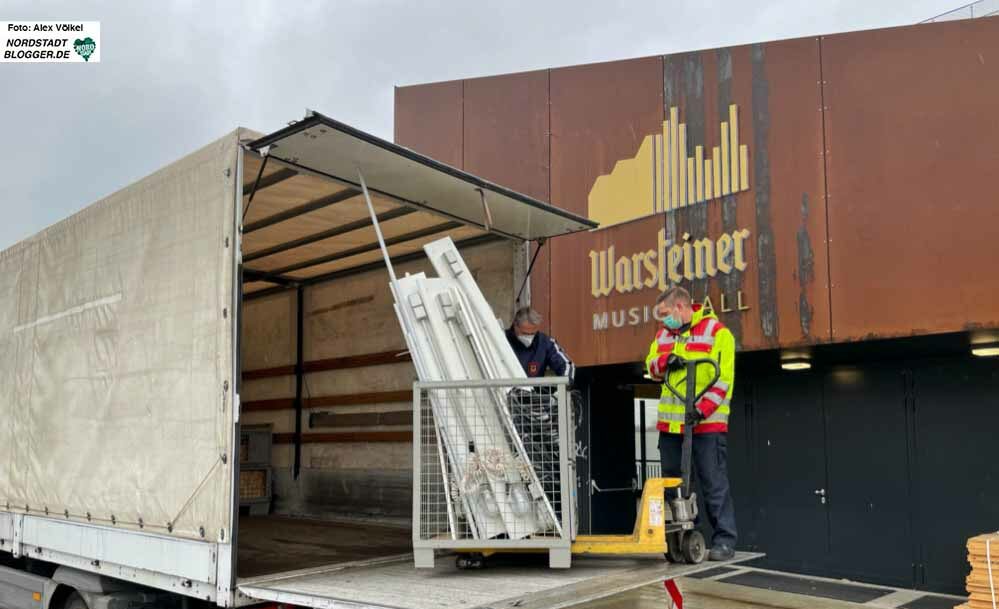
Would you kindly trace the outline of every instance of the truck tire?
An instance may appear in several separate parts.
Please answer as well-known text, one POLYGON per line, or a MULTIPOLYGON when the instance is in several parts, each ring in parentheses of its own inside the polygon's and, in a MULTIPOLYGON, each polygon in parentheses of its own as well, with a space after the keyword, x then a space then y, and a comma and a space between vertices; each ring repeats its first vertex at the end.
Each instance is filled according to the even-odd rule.
POLYGON ((62 607, 62 609, 89 609, 83 597, 78 593, 74 592, 67 598, 62 607))

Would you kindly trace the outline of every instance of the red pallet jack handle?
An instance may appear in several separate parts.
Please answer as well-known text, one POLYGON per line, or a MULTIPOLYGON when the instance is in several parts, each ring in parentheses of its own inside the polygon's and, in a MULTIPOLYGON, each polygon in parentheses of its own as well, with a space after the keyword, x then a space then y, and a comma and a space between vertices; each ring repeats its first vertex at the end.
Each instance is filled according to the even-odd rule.
POLYGON ((664 586, 670 598, 668 607, 674 607, 677 609, 683 609, 683 598, 681 593, 674 580, 668 579, 664 581, 664 586))

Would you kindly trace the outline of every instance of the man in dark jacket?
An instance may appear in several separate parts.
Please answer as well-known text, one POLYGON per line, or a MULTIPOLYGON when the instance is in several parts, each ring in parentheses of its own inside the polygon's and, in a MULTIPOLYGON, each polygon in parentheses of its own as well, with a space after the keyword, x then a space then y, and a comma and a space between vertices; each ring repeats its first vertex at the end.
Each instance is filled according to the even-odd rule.
MULTIPOLYGON (((559 461, 558 410, 551 387, 537 387, 534 391, 519 394, 511 401, 510 410, 515 425, 521 436, 528 457, 559 519, 562 517, 560 496, 561 478, 558 466, 559 461)), ((567 377, 570 387, 574 379, 575 366, 563 350, 554 339, 538 330, 543 317, 531 308, 521 308, 515 313, 513 323, 506 333, 508 340, 520 363, 528 377, 543 377, 549 368, 558 376, 567 377)), ((570 392, 570 408, 576 401, 575 392, 570 392)), ((569 420, 573 422, 574 418, 570 413, 569 420)))
POLYGON ((554 339, 538 330, 542 320, 541 315, 532 309, 526 307, 518 310, 515 314, 512 326, 507 331, 507 337, 525 372, 530 377, 542 377, 549 368, 557 375, 568 377, 570 386, 574 379, 575 366, 567 355, 554 339))

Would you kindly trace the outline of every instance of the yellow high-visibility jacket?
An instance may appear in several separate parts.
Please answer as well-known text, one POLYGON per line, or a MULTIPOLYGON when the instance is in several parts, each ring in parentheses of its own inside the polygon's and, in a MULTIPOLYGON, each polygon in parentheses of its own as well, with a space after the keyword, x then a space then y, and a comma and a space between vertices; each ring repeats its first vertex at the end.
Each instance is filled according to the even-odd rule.
MULTIPOLYGON (((735 352, 735 336, 721 323, 713 312, 706 312, 701 305, 695 305, 691 324, 682 332, 673 331, 661 326, 650 347, 645 366, 653 378, 666 378, 682 395, 686 395, 686 368, 669 371, 667 367, 667 358, 671 353, 686 359, 712 359, 719 365, 720 377, 704 394, 696 406, 705 417, 694 429, 694 434, 727 432, 731 398, 734 386, 735 352)), ((685 419, 684 401, 678 398, 663 385, 658 410, 658 430, 668 433, 682 433, 685 419)), ((698 393, 707 386, 713 376, 713 368, 706 364, 697 367, 696 389, 698 393)))

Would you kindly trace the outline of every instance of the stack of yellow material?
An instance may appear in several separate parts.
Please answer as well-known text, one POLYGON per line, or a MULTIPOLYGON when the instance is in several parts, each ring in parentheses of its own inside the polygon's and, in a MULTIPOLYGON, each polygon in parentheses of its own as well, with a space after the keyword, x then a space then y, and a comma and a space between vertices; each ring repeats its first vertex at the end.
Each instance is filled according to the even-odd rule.
POLYGON ((996 609, 999 605, 999 533, 991 533, 970 538, 967 545, 968 551, 968 560, 972 568, 971 572, 967 579, 967 589, 970 601, 957 609, 996 609))

